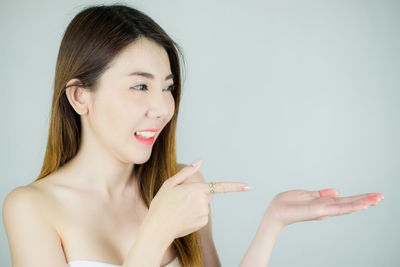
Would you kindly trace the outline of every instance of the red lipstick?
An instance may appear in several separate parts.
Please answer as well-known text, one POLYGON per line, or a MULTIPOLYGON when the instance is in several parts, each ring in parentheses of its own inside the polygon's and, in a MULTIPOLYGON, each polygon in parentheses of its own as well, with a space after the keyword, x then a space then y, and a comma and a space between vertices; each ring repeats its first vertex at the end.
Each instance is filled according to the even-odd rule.
POLYGON ((160 128, 154 128, 152 129, 148 129, 138 130, 139 132, 148 131, 152 132, 156 132, 160 130, 160 128))
MULTIPOLYGON (((136 140, 143 144, 150 145, 154 143, 155 137, 156 136, 154 136, 150 138, 141 138, 140 136, 136 135, 136 131, 134 135, 136 139, 136 140)), ((155 128, 153 129, 149 129, 139 130, 139 132, 147 131, 148 132, 156 132, 160 130, 160 128, 155 128)))
POLYGON ((154 137, 146 139, 141 138, 135 134, 135 136, 136 140, 137 140, 141 143, 148 145, 149 145, 153 144, 155 139, 154 137))

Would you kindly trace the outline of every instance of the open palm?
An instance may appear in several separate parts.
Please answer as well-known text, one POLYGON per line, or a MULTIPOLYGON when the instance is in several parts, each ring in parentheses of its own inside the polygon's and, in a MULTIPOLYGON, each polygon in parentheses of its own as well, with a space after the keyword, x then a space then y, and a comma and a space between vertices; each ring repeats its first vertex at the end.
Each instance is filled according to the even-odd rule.
POLYGON ((293 190, 280 193, 274 197, 269 206, 266 213, 273 220, 283 226, 296 222, 314 220, 320 220, 329 217, 353 213, 354 212, 360 210, 367 209, 369 205, 375 205, 385 197, 379 193, 369 193, 346 197, 335 197, 340 193, 335 189, 326 189, 318 191, 293 190))

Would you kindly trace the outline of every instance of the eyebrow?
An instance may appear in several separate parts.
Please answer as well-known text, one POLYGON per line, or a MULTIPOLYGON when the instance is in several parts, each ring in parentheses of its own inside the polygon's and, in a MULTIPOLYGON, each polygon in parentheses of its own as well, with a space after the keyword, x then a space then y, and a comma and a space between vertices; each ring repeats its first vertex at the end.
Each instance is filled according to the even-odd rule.
MULTIPOLYGON (((133 75, 141 76, 152 79, 154 79, 154 75, 150 73, 139 71, 131 73, 130 72, 129 76, 135 76, 133 75)), ((165 80, 172 79, 174 78, 174 75, 172 74, 170 74, 166 76, 165 80)))

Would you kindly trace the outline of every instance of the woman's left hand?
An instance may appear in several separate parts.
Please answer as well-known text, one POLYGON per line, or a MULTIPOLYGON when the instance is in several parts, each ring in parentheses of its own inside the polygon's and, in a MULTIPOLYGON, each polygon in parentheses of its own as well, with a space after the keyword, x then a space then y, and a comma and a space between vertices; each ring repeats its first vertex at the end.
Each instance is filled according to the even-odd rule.
POLYGON ((317 191, 293 190, 280 193, 273 198, 265 214, 268 218, 283 227, 296 222, 314 220, 320 220, 329 217, 353 213, 355 211, 367 209, 369 205, 375 205, 385 197, 379 193, 368 193, 354 196, 344 197, 336 197, 339 193, 337 189, 326 189, 317 191))

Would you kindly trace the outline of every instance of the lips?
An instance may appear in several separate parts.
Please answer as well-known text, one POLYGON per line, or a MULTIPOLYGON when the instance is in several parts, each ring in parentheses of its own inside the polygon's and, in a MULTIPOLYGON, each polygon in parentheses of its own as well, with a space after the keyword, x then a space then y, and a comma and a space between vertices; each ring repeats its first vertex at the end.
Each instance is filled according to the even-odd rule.
POLYGON ((136 140, 143 144, 149 145, 154 143, 155 137, 153 137, 145 139, 141 138, 137 135, 136 134, 134 135, 136 140))
POLYGON ((160 130, 160 128, 152 128, 154 129, 150 129, 138 130, 138 132, 142 132, 147 131, 152 132, 156 132, 160 130))
MULTIPOLYGON (((135 133, 134 135, 136 140, 143 144, 150 145, 154 143, 155 137, 156 136, 154 136, 150 138, 142 138, 136 134, 136 131, 135 133)), ((146 129, 137 131, 138 132, 156 132, 160 130, 160 128, 153 128, 151 129, 146 129)))

